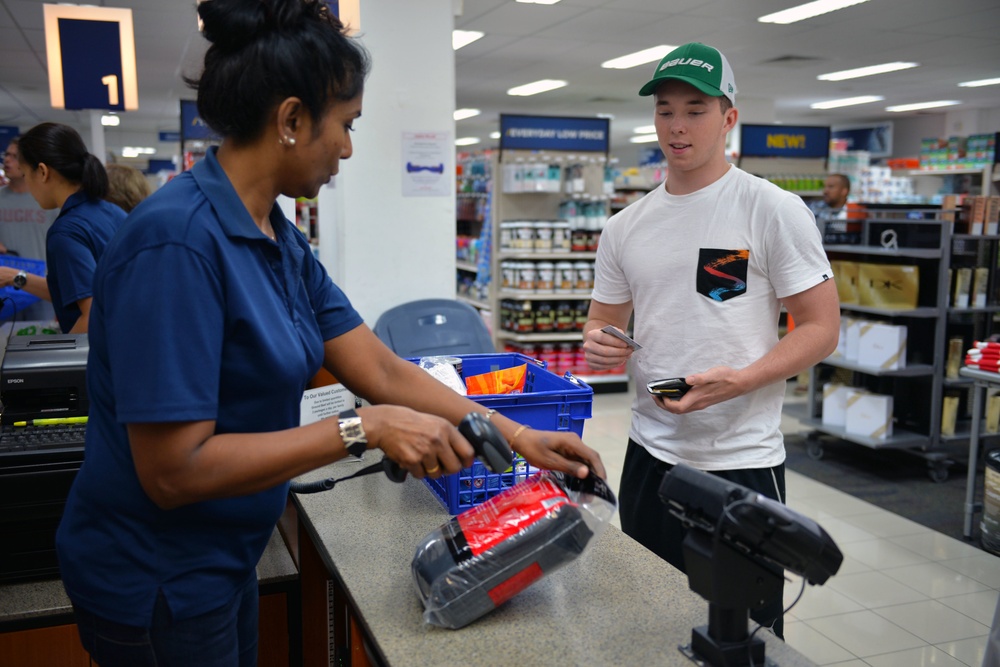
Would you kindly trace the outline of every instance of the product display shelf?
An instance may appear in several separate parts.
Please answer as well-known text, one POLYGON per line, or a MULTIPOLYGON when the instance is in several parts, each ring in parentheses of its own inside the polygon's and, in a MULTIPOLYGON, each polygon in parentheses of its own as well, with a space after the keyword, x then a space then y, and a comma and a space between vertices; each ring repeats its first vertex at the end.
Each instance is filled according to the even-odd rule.
MULTIPOLYGON (((544 349, 554 344, 574 344, 578 352, 583 336, 579 330, 533 332, 505 330, 501 304, 513 301, 530 304, 532 309, 545 302, 571 302, 584 305, 589 301, 592 285, 592 264, 596 257, 596 240, 610 211, 606 168, 607 162, 605 154, 555 151, 539 152, 516 150, 506 150, 497 156, 492 168, 493 177, 491 185, 493 191, 491 281, 489 292, 490 309, 494 314, 493 339, 498 351, 514 346, 528 354, 545 354, 544 349), (504 285, 504 267, 513 263, 590 263, 589 283, 585 289, 515 289, 504 285), (523 238, 510 243, 510 227, 501 223, 548 221, 569 223, 571 249, 553 252, 524 247, 523 238), (511 191, 519 188, 510 182, 516 175, 518 167, 533 164, 559 165, 563 175, 557 192, 548 182, 548 191, 511 191), (568 220, 564 206, 567 201, 582 202, 593 211, 596 206, 600 208, 599 227, 595 228, 596 216, 587 218, 586 229, 582 216, 568 220), (587 250, 572 249, 572 245, 582 245, 581 233, 588 239, 587 250)), ((627 389, 628 374, 591 374, 585 364, 575 363, 572 373, 590 384, 600 384, 604 390, 627 389)))
POLYGON ((457 156, 456 181, 456 299, 482 310, 489 310, 489 271, 483 271, 489 267, 491 249, 489 241, 491 230, 489 222, 492 203, 492 178, 494 159, 491 151, 461 153, 457 156))
POLYGON ((890 370, 863 365, 835 354, 810 370, 810 385, 806 404, 785 406, 788 413, 814 429, 807 437, 808 454, 816 459, 823 457, 823 435, 875 449, 899 449, 925 458, 931 480, 945 481, 956 450, 967 442, 971 431, 968 413, 971 407, 969 381, 945 377, 949 338, 961 337, 963 354, 973 341, 986 339, 994 330, 994 314, 1000 311, 996 279, 998 240, 996 236, 954 235, 949 212, 933 206, 868 205, 868 218, 860 222, 860 245, 826 245, 831 260, 913 265, 919 269, 919 289, 916 307, 900 309, 854 304, 841 304, 842 316, 907 327, 907 359, 905 368, 890 370), (821 378, 834 373, 840 378, 850 374, 850 386, 893 397, 893 433, 882 440, 848 432, 844 426, 824 423, 821 378), (985 306, 953 307, 952 268, 989 268, 985 306), (946 394, 959 398, 954 434, 942 435, 943 400, 946 394), (898 247, 882 248, 888 230, 894 231, 898 247))

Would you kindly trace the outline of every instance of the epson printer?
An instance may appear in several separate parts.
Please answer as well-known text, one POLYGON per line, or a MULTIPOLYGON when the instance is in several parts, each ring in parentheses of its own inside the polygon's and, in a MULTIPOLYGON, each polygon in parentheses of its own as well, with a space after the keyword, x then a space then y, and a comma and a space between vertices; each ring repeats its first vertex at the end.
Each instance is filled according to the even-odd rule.
POLYGON ((84 453, 83 424, 76 425, 70 433, 60 426, 62 441, 38 447, 17 445, 18 439, 33 429, 50 428, 30 426, 34 420, 85 417, 88 411, 86 368, 89 347, 87 334, 15 336, 8 341, 0 367, 0 524, 0 582, 58 577, 54 539, 70 487, 82 462, 84 453))

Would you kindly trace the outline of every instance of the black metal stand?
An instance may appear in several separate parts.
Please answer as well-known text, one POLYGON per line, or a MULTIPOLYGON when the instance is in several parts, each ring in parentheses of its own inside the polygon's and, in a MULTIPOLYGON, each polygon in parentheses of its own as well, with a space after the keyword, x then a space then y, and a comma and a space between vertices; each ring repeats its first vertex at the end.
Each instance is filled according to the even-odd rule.
POLYGON ((781 595, 784 571, 776 567, 769 567, 749 559, 729 544, 717 541, 708 533, 693 530, 688 532, 683 544, 690 589, 709 601, 709 624, 693 629, 691 649, 697 657, 713 667, 763 667, 765 658, 764 641, 757 638, 750 640, 748 626, 750 609, 759 607, 781 595))

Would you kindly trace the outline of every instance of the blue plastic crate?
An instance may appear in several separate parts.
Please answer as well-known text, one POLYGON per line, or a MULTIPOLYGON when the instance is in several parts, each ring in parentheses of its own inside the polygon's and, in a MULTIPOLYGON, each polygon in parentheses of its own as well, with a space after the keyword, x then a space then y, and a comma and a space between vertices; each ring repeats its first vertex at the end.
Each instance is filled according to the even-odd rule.
MULTIPOLYGON (((590 386, 569 374, 561 377, 547 370, 544 362, 516 353, 457 355, 462 360, 463 376, 470 376, 527 364, 524 393, 469 396, 471 400, 493 409, 513 420, 540 430, 570 431, 582 436, 584 423, 592 414, 593 391, 590 386)), ((451 514, 456 514, 482 503, 507 488, 524 480, 536 470, 515 454, 511 469, 504 473, 492 473, 479 461, 458 473, 424 481, 451 514)))
MULTIPOLYGON (((26 292, 9 287, 0 288, 0 303, 2 307, 0 311, 0 319, 7 319, 22 311, 39 300, 39 298, 26 292)), ((46 273, 45 262, 42 260, 26 258, 10 255, 0 255, 0 266, 14 268, 45 277, 46 273)))

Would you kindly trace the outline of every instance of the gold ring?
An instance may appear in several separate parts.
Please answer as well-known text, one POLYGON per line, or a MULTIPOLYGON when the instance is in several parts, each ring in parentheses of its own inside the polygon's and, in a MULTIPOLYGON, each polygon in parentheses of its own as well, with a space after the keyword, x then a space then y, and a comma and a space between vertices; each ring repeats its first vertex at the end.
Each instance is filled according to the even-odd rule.
POLYGON ((439 471, 441 467, 437 466, 432 467, 434 468, 425 468, 425 471, 429 474, 433 474, 439 471))

